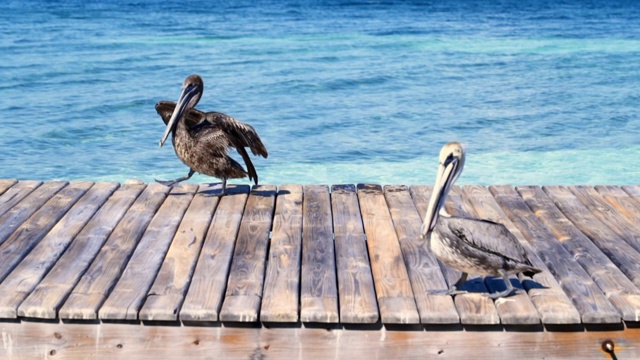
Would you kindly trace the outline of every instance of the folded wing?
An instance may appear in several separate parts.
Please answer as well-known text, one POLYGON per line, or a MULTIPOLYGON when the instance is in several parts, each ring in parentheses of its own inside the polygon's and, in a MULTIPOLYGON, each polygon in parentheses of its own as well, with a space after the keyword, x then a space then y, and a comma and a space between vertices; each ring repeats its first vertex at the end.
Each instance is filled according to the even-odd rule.
POLYGON ((526 251, 515 237, 504 225, 487 220, 458 217, 451 217, 445 222, 448 230, 470 245, 486 252, 498 254, 502 255, 522 263, 529 263, 526 251))

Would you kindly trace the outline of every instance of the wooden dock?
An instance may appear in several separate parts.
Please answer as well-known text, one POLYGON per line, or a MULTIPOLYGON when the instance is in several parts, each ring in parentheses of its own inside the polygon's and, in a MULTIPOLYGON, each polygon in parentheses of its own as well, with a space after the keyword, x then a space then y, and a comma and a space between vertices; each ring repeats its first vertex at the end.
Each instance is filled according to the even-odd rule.
POLYGON ((510 297, 494 301, 481 294, 505 288, 501 279, 471 277, 464 288, 470 292, 455 297, 428 295, 427 289, 445 289, 460 273, 438 262, 418 235, 432 187, 428 186, 333 185, 231 186, 228 196, 218 197, 219 185, 187 184, 172 189, 156 184, 0 180, 0 357, 123 357, 300 358, 411 358, 488 356, 492 358, 640 358, 640 186, 456 186, 445 205, 451 213, 481 217, 505 224, 526 248, 535 266, 544 270, 532 278, 512 276, 511 282, 521 291, 510 297), (610 340, 616 354, 602 350, 610 340))

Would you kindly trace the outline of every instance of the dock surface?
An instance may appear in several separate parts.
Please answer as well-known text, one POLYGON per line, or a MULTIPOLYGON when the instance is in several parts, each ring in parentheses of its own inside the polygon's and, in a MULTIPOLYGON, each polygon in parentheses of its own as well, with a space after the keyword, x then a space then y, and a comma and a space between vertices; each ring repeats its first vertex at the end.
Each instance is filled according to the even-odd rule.
POLYGON ((3 340, 0 356, 112 356, 151 355, 145 350, 155 346, 166 355, 195 355, 206 349, 208 356, 240 357, 262 356, 307 358, 311 356, 352 357, 422 356, 443 354, 462 357, 502 344, 490 353, 492 358, 528 357, 603 358, 602 342, 610 338, 617 345, 616 352, 640 358, 640 186, 455 186, 445 205, 451 214, 484 218, 504 224, 526 248, 534 266, 544 271, 531 277, 511 276, 517 294, 493 301, 482 294, 504 289, 503 279, 471 276, 463 288, 468 293, 455 296, 429 295, 426 291, 444 289, 459 277, 459 272, 439 262, 419 234, 431 190, 429 185, 375 185, 230 185, 225 196, 220 197, 220 184, 186 184, 172 189, 159 184, 64 181, 0 180, 0 324, 3 340))

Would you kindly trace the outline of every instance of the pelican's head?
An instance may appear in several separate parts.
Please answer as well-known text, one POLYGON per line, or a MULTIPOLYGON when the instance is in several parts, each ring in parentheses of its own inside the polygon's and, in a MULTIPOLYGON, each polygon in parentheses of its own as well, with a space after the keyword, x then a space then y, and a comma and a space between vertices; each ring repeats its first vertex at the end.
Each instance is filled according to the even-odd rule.
POLYGON ((176 107, 167 125, 166 129, 160 142, 160 146, 162 147, 172 129, 173 130, 184 113, 190 109, 194 108, 201 98, 203 91, 203 83, 202 78, 198 75, 190 75, 184 81, 181 94, 176 105, 176 107))
POLYGON ((459 142, 451 142, 443 146, 440 153, 439 162, 439 167, 431 197, 429 203, 427 211, 422 227, 421 238, 425 238, 430 231, 435 227, 439 214, 448 215, 444 211, 444 206, 447 195, 456 180, 460 175, 464 167, 465 157, 464 147, 459 142))

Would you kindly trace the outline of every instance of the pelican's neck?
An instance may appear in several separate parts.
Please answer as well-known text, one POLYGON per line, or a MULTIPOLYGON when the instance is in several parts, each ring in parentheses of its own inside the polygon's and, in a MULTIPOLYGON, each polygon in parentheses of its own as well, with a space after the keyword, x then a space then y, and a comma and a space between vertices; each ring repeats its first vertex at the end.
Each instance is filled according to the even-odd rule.
POLYGON ((444 146, 440 154, 440 162, 436 179, 423 223, 421 237, 426 237, 435 227, 439 216, 449 217, 451 216, 444 208, 446 198, 455 181, 461 173, 464 163, 464 151, 461 145, 455 141, 444 146))

